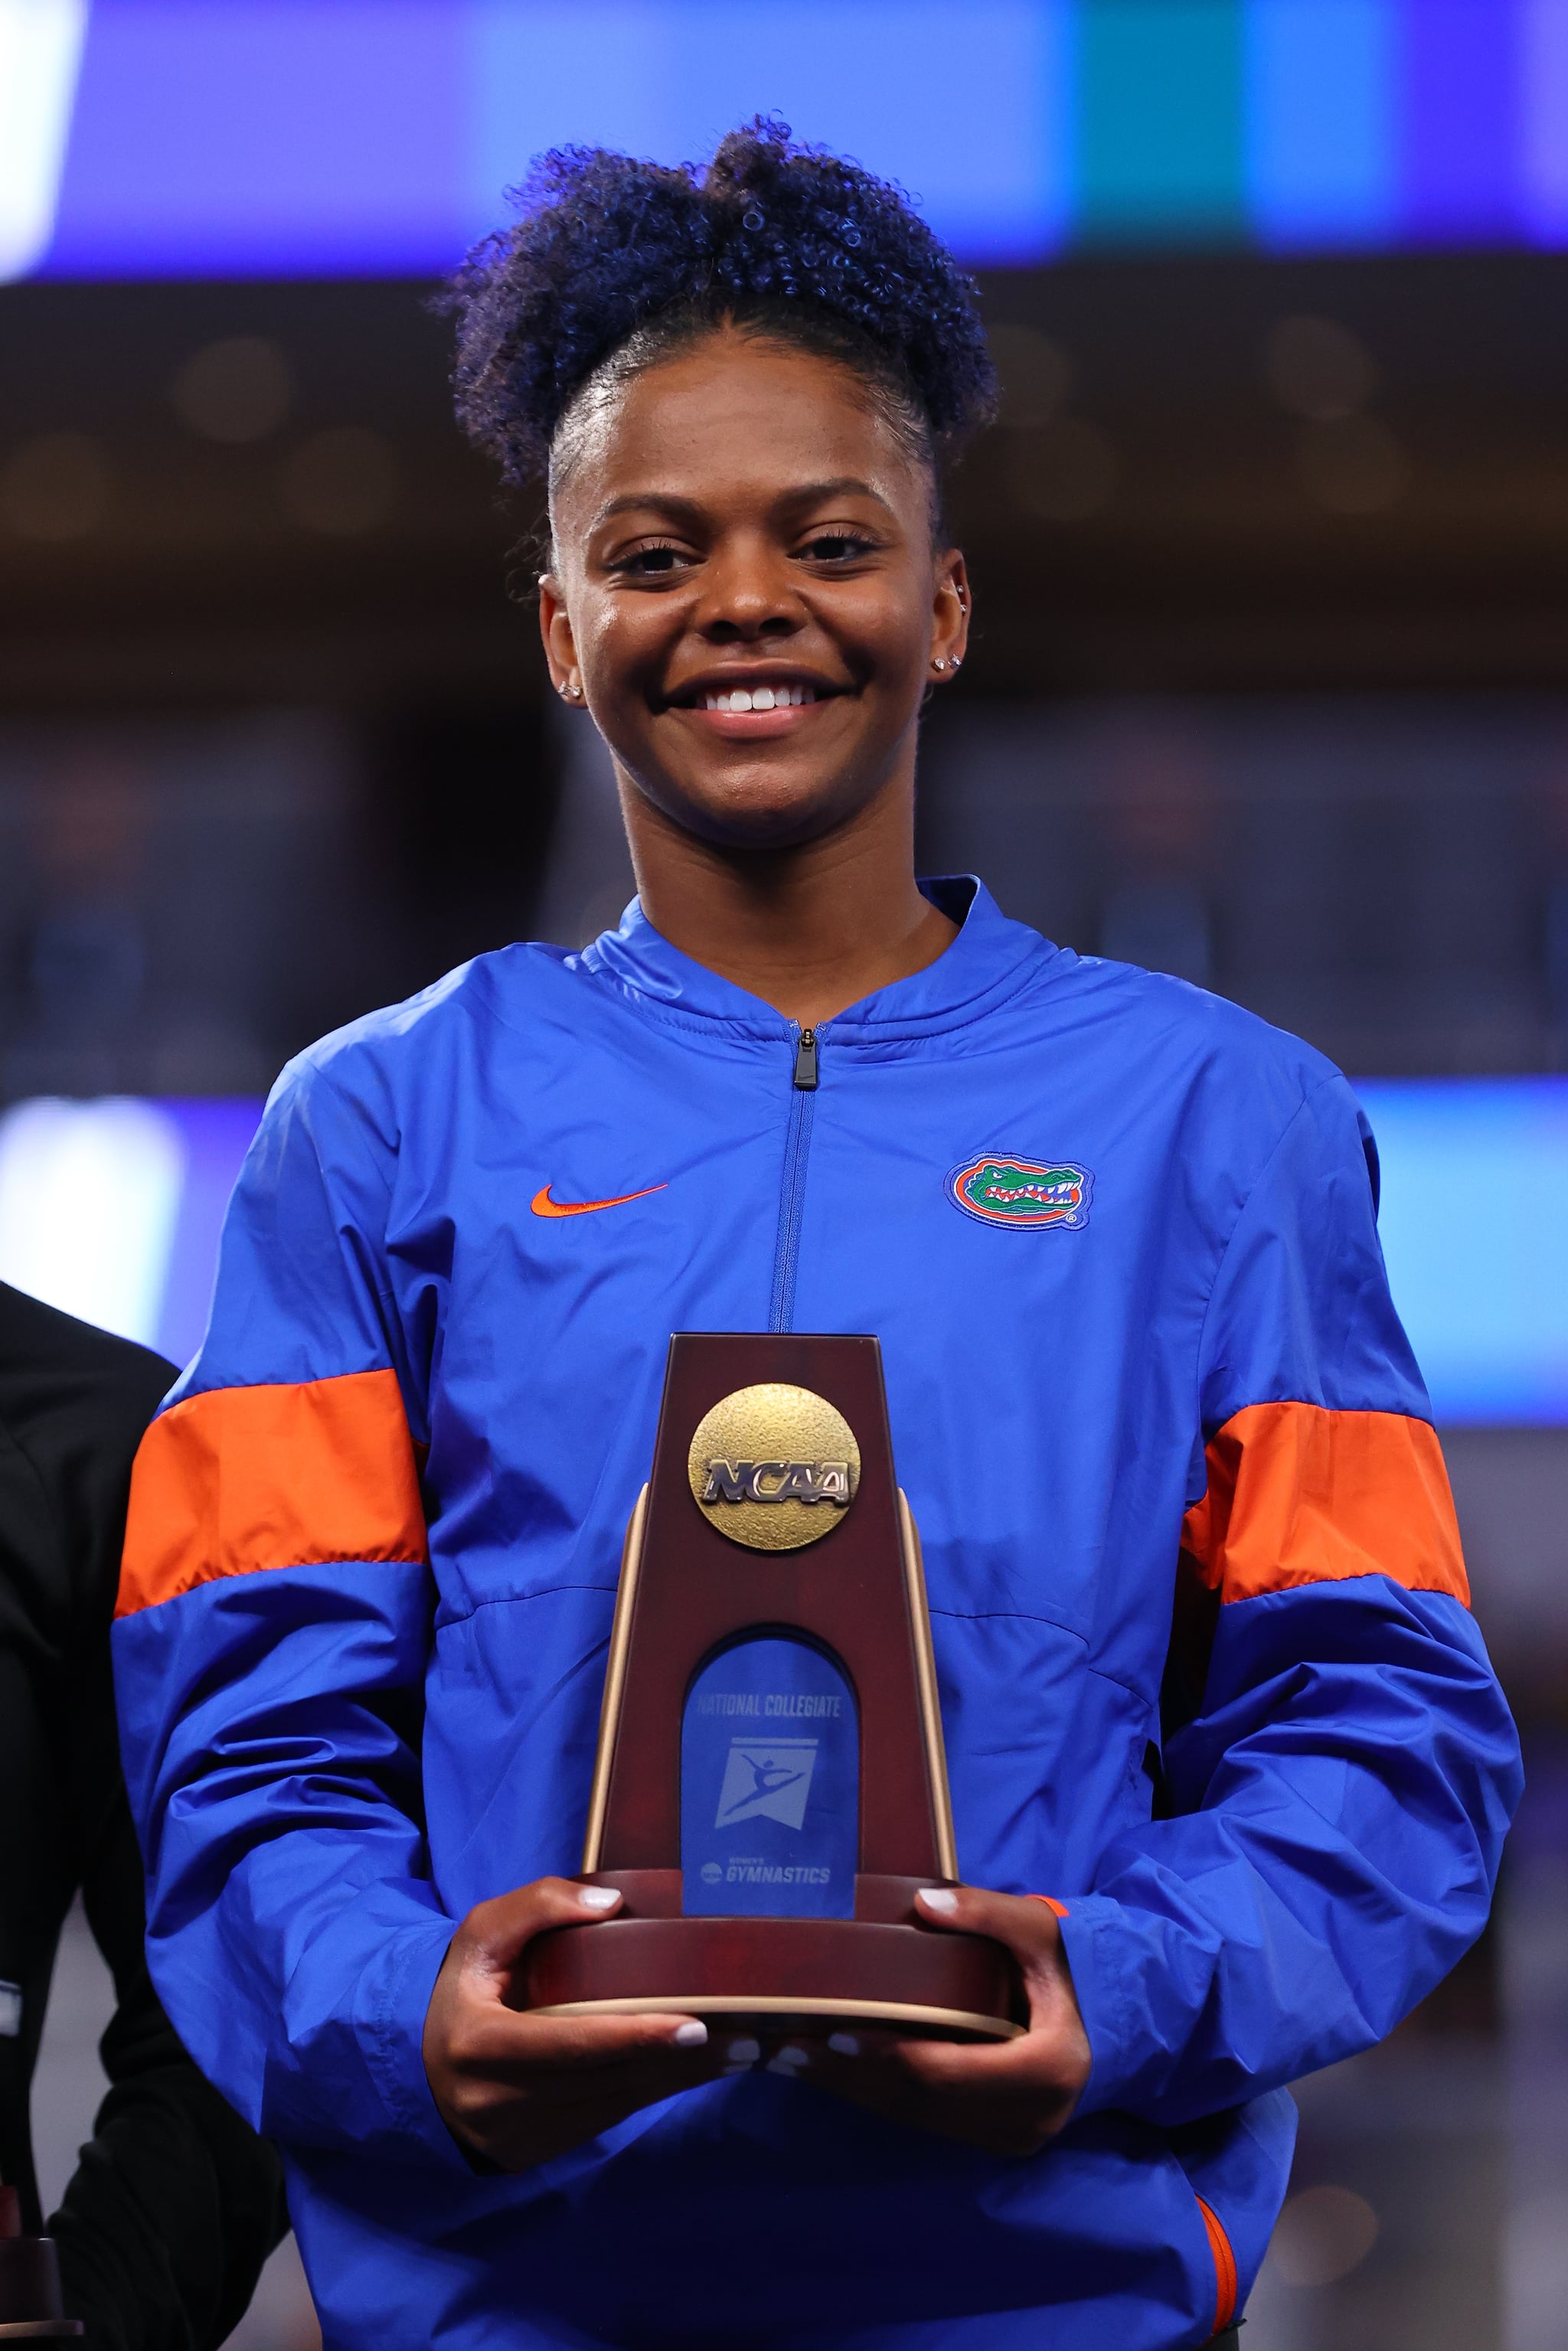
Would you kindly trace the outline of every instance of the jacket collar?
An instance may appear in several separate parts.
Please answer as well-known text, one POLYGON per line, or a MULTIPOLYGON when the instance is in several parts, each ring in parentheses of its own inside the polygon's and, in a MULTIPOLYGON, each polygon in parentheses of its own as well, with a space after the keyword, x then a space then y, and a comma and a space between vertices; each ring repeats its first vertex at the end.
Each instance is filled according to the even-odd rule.
MULTIPOLYGON (((920 881, 922 893, 959 925, 958 935, 928 967, 868 996, 821 1025, 836 1042, 874 1045, 964 1025, 982 1016, 1062 954, 1029 927, 1006 917, 977 876, 951 876, 920 881)), ((794 1034, 794 1027, 768 1005, 677 950, 653 926, 633 897, 615 931, 603 934, 571 961, 681 1022, 717 1022, 728 1029, 770 1039, 794 1034)))

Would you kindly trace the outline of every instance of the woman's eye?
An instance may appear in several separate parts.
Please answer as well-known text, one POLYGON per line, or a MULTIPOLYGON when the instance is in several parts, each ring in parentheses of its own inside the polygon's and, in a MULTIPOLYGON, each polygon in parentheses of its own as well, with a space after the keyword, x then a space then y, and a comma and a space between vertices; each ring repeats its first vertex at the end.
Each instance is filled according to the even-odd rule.
POLYGON ((836 530, 819 533, 810 538, 800 551, 810 560, 843 563, 871 551, 872 543, 869 539, 848 531, 836 530))
POLYGON ((615 568, 632 576, 652 576, 669 573, 691 559, 678 548, 666 544, 653 544, 635 549, 621 559, 615 568))

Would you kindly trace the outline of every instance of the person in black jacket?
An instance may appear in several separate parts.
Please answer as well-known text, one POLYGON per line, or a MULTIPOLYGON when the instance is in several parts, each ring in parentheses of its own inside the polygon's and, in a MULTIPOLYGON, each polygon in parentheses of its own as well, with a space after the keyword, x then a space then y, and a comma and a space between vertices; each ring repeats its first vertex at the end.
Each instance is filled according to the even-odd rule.
POLYGON ((100 2048, 110 2086, 50 2232, 58 2243, 67 2311, 83 2321, 94 2351, 204 2351, 223 2342, 246 2308, 263 2262, 287 2227, 278 2159, 197 2071, 162 2010, 145 1966, 142 1871, 121 1777, 109 1647, 131 1464, 142 1430, 177 1374, 158 1354, 86 1325, 0 1282, 0 2178, 20 2189, 26 2231, 42 2226, 27 2121, 30 2088, 61 1925, 78 1888, 96 1942, 113 1973, 118 2005, 100 2048))

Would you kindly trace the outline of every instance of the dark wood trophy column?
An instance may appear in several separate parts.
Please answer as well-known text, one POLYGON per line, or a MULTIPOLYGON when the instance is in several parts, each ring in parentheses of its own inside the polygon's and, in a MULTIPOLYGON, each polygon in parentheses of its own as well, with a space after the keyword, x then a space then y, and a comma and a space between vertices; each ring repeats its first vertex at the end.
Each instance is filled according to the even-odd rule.
POLYGON ((652 1477, 628 1530, 610 1652, 582 1876, 622 1889, 624 1907, 612 1921, 554 1931, 529 1947, 519 2004, 560 2014, 674 2010, 777 2030, 825 2033, 853 2021, 948 2037, 1011 2037, 1026 2014, 1014 1962, 995 1941, 924 1927, 913 1906, 916 1891, 958 1878, 919 1541, 894 1472, 879 1346, 874 1337, 682 1333, 672 1341, 652 1477))

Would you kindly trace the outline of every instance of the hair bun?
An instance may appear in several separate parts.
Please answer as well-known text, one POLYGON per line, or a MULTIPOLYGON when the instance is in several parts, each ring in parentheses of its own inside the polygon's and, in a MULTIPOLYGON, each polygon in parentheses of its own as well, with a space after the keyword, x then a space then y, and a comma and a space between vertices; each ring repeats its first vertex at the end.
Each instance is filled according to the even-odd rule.
POLYGON ((519 483, 544 471, 555 426, 580 387, 634 331, 667 312, 746 315, 796 308, 842 327, 849 343, 869 344, 917 407, 935 442, 951 447, 991 417, 996 382, 976 306, 977 288, 899 189, 827 151, 793 142, 787 125, 762 116, 723 139, 706 170, 664 167, 601 149, 559 148, 538 159, 515 201, 520 217, 475 247, 443 303, 458 316, 457 413, 472 439, 499 459, 506 479, 519 483))

